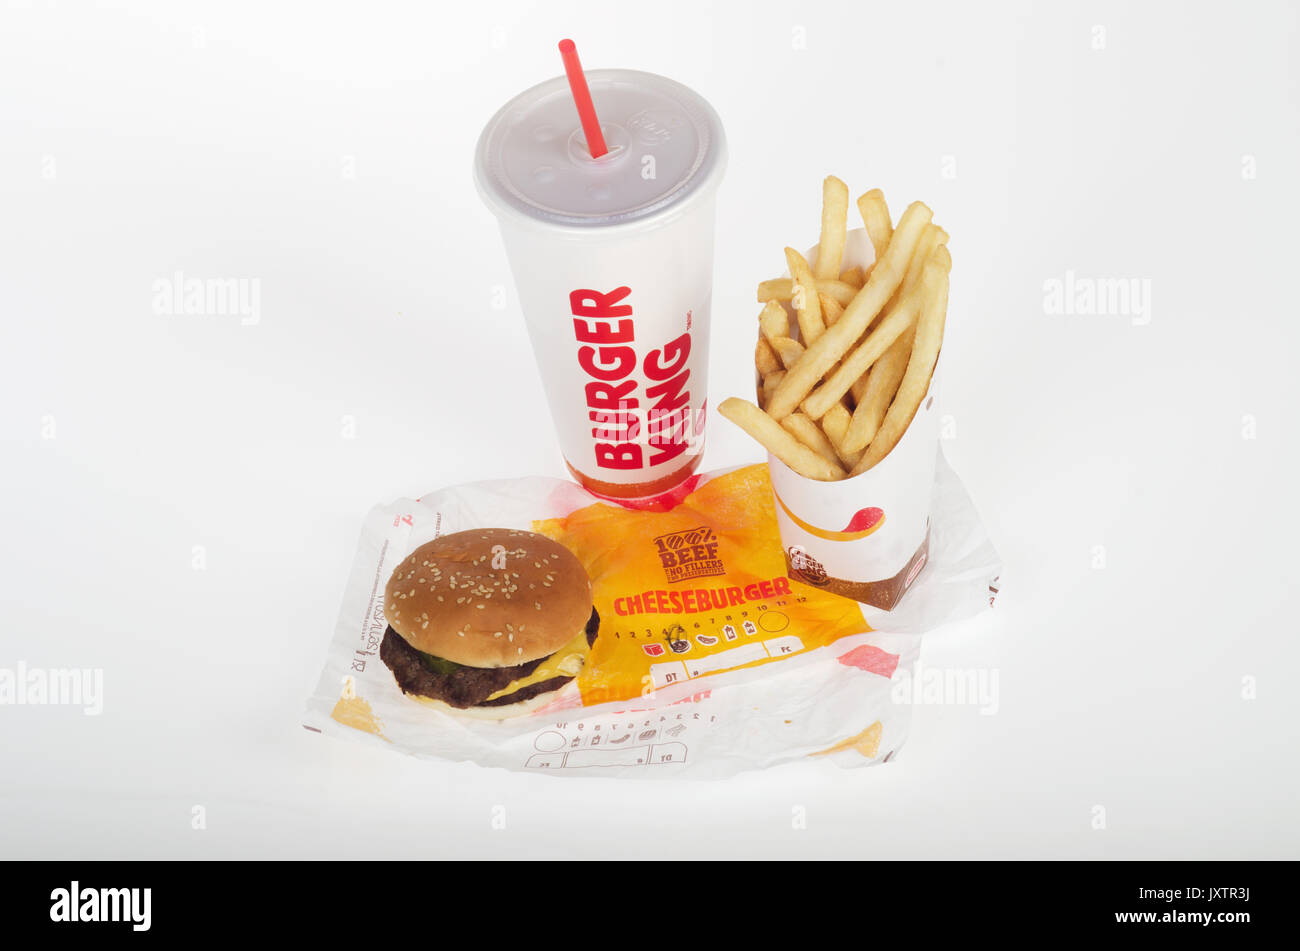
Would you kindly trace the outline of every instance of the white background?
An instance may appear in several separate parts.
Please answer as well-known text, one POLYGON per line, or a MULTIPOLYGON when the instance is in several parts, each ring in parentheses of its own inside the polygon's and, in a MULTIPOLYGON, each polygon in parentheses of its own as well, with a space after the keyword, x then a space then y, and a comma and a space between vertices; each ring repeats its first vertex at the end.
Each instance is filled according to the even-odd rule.
MULTIPOLYGON (((128 4, 98 11, 70 2, 7 2, 0 14, 0 421, 3 433, 0 666, 102 667, 106 686, 101 717, 66 707, 0 707, 0 855, 30 857, 808 856, 1297 857, 1298 830, 1295 373, 1300 74, 1293 3, 816 3, 128 4), (783 270, 782 246, 814 243, 823 175, 885 190, 895 212, 921 197, 950 233, 954 264, 943 399, 956 431, 946 445, 1007 564, 998 607, 978 621, 927 638, 923 663, 998 672, 998 713, 955 704, 918 707, 910 742, 892 765, 850 772, 809 763, 707 784, 563 780, 423 762, 302 731, 299 712, 319 673, 362 516, 372 503, 457 482, 529 473, 563 475, 495 224, 470 185, 471 150, 482 123, 513 93, 561 71, 555 41, 574 36, 586 64, 660 71, 701 91, 723 116, 733 156, 720 196, 710 402, 751 391, 755 282, 783 270), (261 320, 156 315, 151 285, 179 270, 189 277, 260 280, 261 320), (1151 318, 1046 315, 1044 281, 1077 276, 1150 280, 1151 318), (193 806, 206 808, 207 829, 191 829, 193 806)), ((707 467, 759 459, 757 447, 723 420, 711 421, 707 467)))

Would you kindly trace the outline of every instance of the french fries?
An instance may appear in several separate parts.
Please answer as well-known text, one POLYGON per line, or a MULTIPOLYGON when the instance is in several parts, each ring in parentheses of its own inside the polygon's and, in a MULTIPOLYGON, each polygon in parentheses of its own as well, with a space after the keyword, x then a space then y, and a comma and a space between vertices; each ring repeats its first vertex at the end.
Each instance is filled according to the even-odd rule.
POLYGON ((868 374, 853 385, 859 390, 854 392, 855 406, 847 432, 841 437, 845 450, 861 452, 874 436, 902 379, 911 352, 914 332, 904 332, 885 352, 872 367, 868 374))
POLYGON ((796 317, 804 343, 810 344, 819 338, 824 331, 825 325, 822 316, 819 296, 812 272, 803 256, 792 248, 786 247, 785 253, 792 278, 792 301, 796 310, 796 317))
MULTIPOLYGON (((761 282, 758 286, 757 299, 759 303, 766 303, 770 301, 791 302, 794 295, 794 281, 790 278, 778 278, 761 282)), ((842 305, 848 305, 861 287, 842 280, 815 280, 817 291, 831 297, 842 305)))
POLYGON ((756 343, 755 358, 755 364, 760 376, 765 377, 781 369, 782 365, 776 353, 767 339, 760 337, 756 343))
POLYGON ((906 371, 883 422, 854 470, 854 474, 865 471, 885 457, 895 446, 910 423, 927 391, 942 342, 949 288, 947 271, 941 258, 927 264, 923 281, 927 286, 927 302, 917 329, 906 371))
POLYGON ((792 469, 805 477, 822 481, 834 481, 845 477, 845 471, 840 465, 828 461, 793 436, 770 416, 752 403, 733 397, 724 400, 718 408, 719 413, 739 426, 792 469))
POLYGON ((875 256, 878 261, 883 255, 893 235, 893 224, 881 189, 872 189, 858 199, 857 205, 875 252, 875 256))
MULTIPOLYGON (((805 349, 802 344, 788 337, 776 337, 769 340, 769 345, 779 359, 781 366, 788 370, 804 355, 805 349)), ((764 372, 760 367, 760 373, 764 372)))
POLYGON ((799 413, 794 413, 782 420, 781 424, 790 434, 833 466, 839 466, 840 461, 834 446, 826 435, 813 420, 799 413))
POLYGON ((823 207, 820 240, 814 275, 818 279, 834 279, 839 275, 846 236, 846 228, 849 193, 846 183, 833 176, 828 176, 823 182, 823 207))
MULTIPOLYGON (((860 452, 875 438, 886 412, 902 381, 914 344, 914 329, 903 333, 873 365, 862 394, 858 399, 849 431, 845 437, 845 449, 860 452)), ((915 268, 917 280, 924 281, 927 273, 931 282, 939 279, 928 271, 935 263, 946 275, 952 263, 946 248, 940 241, 946 240, 946 234, 933 225, 917 254, 927 253, 928 261, 923 267, 915 268)), ((932 307, 936 296, 935 289, 932 285, 925 291, 928 305, 932 307)), ((914 292, 916 282, 911 271, 903 286, 906 292, 910 281, 914 292)))
POLYGON ((830 175, 824 180, 820 239, 813 265, 792 247, 784 249, 789 276, 760 282, 757 295, 762 307, 755 351, 758 405, 739 399, 727 399, 717 408, 801 476, 831 482, 863 473, 884 459, 900 441, 926 396, 942 344, 951 269, 948 234, 932 220, 932 211, 922 202, 911 202, 895 226, 881 190, 871 189, 856 200, 857 207, 876 255, 870 268, 843 267, 847 233, 848 188, 841 180, 830 175))
POLYGON ((759 324, 762 337, 768 340, 779 337, 788 337, 790 333, 789 317, 779 302, 773 300, 767 302, 759 316, 759 324))
POLYGON ((833 325, 843 313, 843 308, 835 299, 824 294, 819 294, 824 323, 828 327, 833 325))
POLYGON ((841 404, 835 404, 820 421, 823 431, 835 449, 838 457, 845 467, 852 470, 860 460, 862 452, 847 451, 843 441, 851 422, 850 412, 841 404))
POLYGON ((914 202, 905 212, 888 247, 863 287, 854 297, 839 320, 808 347, 803 359, 789 371, 773 397, 769 412, 778 420, 794 411, 822 377, 846 354, 892 296, 904 277, 914 251, 932 216, 930 209, 920 202, 914 202))
POLYGON ((766 406, 772 394, 783 378, 785 374, 785 370, 779 370, 764 377, 760 386, 760 392, 761 396, 760 401, 761 405, 766 406))
MULTIPOLYGON (((913 292, 905 296, 898 306, 891 310, 870 333, 862 344, 852 351, 815 391, 804 400, 802 406, 807 414, 818 419, 823 415, 848 392, 854 381, 861 377, 897 338, 912 327, 920 311, 921 301, 917 293, 913 292)), ((779 390, 773 401, 775 405, 780 396, 779 390)), ((790 382, 787 375, 783 388, 790 382)), ((771 411, 776 415, 775 406, 771 411)))

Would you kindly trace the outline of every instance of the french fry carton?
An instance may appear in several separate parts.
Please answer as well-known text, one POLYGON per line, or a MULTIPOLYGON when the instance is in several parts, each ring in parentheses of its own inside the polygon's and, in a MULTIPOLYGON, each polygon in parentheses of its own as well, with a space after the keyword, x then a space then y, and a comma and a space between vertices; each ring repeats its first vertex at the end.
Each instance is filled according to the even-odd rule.
MULTIPOLYGON (((769 453, 769 464, 775 509, 789 576, 804 583, 887 611, 893 610, 927 564, 939 428, 938 391, 939 365, 912 422, 894 449, 870 470, 842 481, 824 482, 803 477, 769 453)), ((842 267, 869 267, 874 261, 873 250, 865 229, 857 229, 848 233, 842 267)), ((816 261, 816 246, 806 254, 811 266, 816 261)))

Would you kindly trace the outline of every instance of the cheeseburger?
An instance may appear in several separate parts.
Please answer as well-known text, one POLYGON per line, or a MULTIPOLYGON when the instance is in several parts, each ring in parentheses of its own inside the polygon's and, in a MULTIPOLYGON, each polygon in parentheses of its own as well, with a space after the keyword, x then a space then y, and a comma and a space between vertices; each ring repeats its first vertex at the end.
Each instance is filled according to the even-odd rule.
POLYGON ((417 548, 395 570, 385 589, 385 614, 388 624, 379 653, 405 694, 468 715, 499 719, 526 714, 541 706, 582 670, 597 635, 600 620, 593 606, 590 578, 576 556, 560 544, 540 534, 502 529, 476 529, 443 536, 417 548))

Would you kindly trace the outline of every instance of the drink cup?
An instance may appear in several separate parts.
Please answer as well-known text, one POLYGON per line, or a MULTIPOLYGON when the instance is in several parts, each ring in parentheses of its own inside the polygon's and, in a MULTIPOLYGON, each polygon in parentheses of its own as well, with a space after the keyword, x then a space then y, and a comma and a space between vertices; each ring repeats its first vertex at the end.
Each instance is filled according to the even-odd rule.
POLYGON ((563 457, 576 480, 595 494, 623 501, 647 500, 680 486, 698 466, 703 451, 713 259, 715 194, 725 167, 725 137, 717 114, 701 96, 671 80, 645 72, 611 69, 585 73, 608 153, 593 159, 568 83, 562 76, 531 88, 507 103, 486 125, 476 151, 474 182, 498 221, 563 457))

